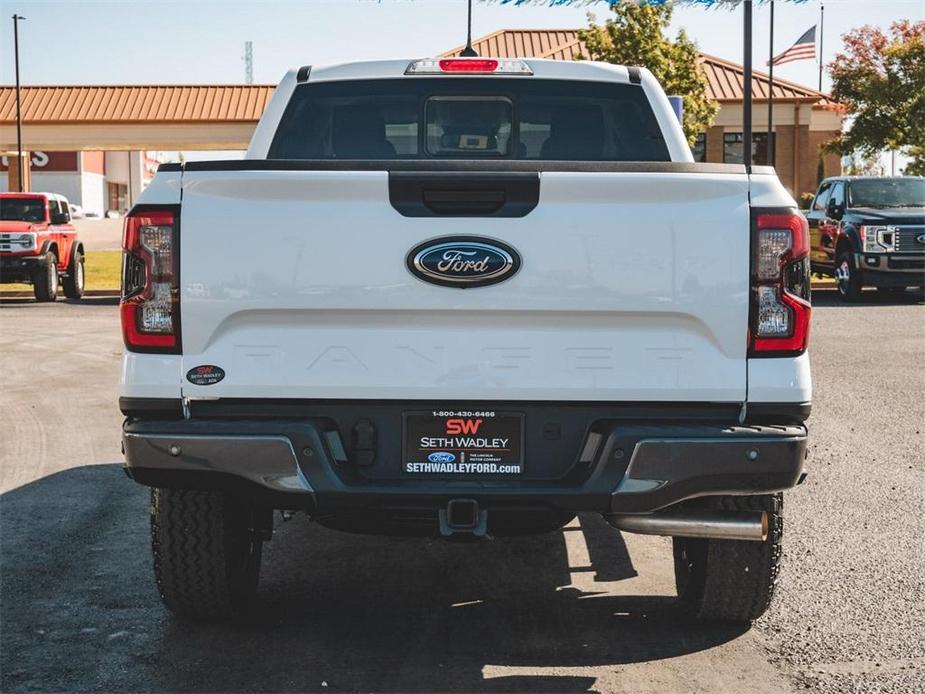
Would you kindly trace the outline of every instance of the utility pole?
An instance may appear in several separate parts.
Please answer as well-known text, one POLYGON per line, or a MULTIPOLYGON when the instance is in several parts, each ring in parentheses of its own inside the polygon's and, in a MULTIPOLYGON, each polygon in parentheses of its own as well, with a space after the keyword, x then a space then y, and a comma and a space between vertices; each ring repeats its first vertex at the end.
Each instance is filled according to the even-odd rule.
POLYGON ((17 166, 18 192, 24 192, 24 179, 21 122, 21 101, 18 36, 18 22, 27 18, 14 13, 12 17, 14 28, 15 81, 16 119, 17 141, 17 153, 16 151, 17 166))
POLYGON ((249 85, 253 84, 253 41, 246 41, 244 50, 245 72, 245 83, 249 85))
POLYGON ((770 27, 769 50, 769 72, 768 115, 767 146, 767 163, 773 167, 775 163, 775 150, 773 132, 773 96, 774 80, 773 76, 774 66, 774 0, 770 0, 770 27))
POLYGON ((743 46, 743 90, 744 94, 743 107, 743 161, 747 172, 751 173, 752 159, 752 46, 752 0, 743 0, 743 19, 744 23, 743 30, 744 37, 743 46))

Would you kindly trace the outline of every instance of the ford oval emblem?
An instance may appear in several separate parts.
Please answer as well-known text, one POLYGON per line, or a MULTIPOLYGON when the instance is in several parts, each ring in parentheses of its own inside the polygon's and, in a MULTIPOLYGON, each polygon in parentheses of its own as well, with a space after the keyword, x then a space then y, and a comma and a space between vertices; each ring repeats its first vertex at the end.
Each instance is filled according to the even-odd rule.
POLYGON ((450 463, 454 462, 456 458, 455 454, 447 452, 435 452, 428 455, 428 461, 435 463, 450 463))
POLYGON ((413 274, 424 281, 443 286, 462 288, 480 287, 504 281, 515 274, 520 269, 521 259, 516 250, 504 243, 484 237, 460 236, 438 238, 421 244, 412 249, 407 256, 407 266, 413 274))

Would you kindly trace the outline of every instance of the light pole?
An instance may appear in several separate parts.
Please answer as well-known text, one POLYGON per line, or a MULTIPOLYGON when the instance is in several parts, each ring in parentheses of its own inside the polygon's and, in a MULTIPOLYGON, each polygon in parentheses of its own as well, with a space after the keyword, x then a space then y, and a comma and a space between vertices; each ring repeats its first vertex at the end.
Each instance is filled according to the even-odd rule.
POLYGON ((767 157, 767 164, 775 166, 775 152, 773 130, 773 112, 774 64, 774 0, 770 0, 770 26, 769 49, 769 75, 768 98, 768 123, 766 151, 767 157))
POLYGON ((747 172, 751 174, 752 160, 752 32, 752 0, 743 0, 743 7, 744 32, 743 59, 743 161, 747 172))
POLYGON ((15 79, 17 147, 16 158, 17 156, 17 170, 18 188, 19 192, 24 192, 23 160, 22 151, 21 116, 20 78, 19 69, 18 30, 18 22, 27 18, 14 13, 12 17, 14 28, 15 79))

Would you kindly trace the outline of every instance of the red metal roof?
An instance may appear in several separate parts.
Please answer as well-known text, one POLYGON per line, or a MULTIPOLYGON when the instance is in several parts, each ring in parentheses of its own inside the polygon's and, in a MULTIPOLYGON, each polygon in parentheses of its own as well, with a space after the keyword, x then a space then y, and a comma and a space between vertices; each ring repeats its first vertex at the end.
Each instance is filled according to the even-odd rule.
MULTIPOLYGON (((211 122, 258 121, 275 88, 270 85, 213 85, 183 86, 153 85, 149 86, 58 86, 24 87, 21 91, 23 121, 27 123, 80 122, 211 122)), ((11 87, 0 87, 0 122, 13 122, 15 118, 15 89, 11 87)))

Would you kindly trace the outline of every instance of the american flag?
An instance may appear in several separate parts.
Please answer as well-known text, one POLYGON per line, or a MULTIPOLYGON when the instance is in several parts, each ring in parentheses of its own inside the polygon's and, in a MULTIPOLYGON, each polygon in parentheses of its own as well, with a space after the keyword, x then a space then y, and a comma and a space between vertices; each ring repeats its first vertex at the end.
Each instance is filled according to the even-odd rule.
POLYGON ((815 59, 815 32, 816 28, 814 25, 802 35, 790 48, 773 58, 767 65, 778 65, 798 60, 815 59))

